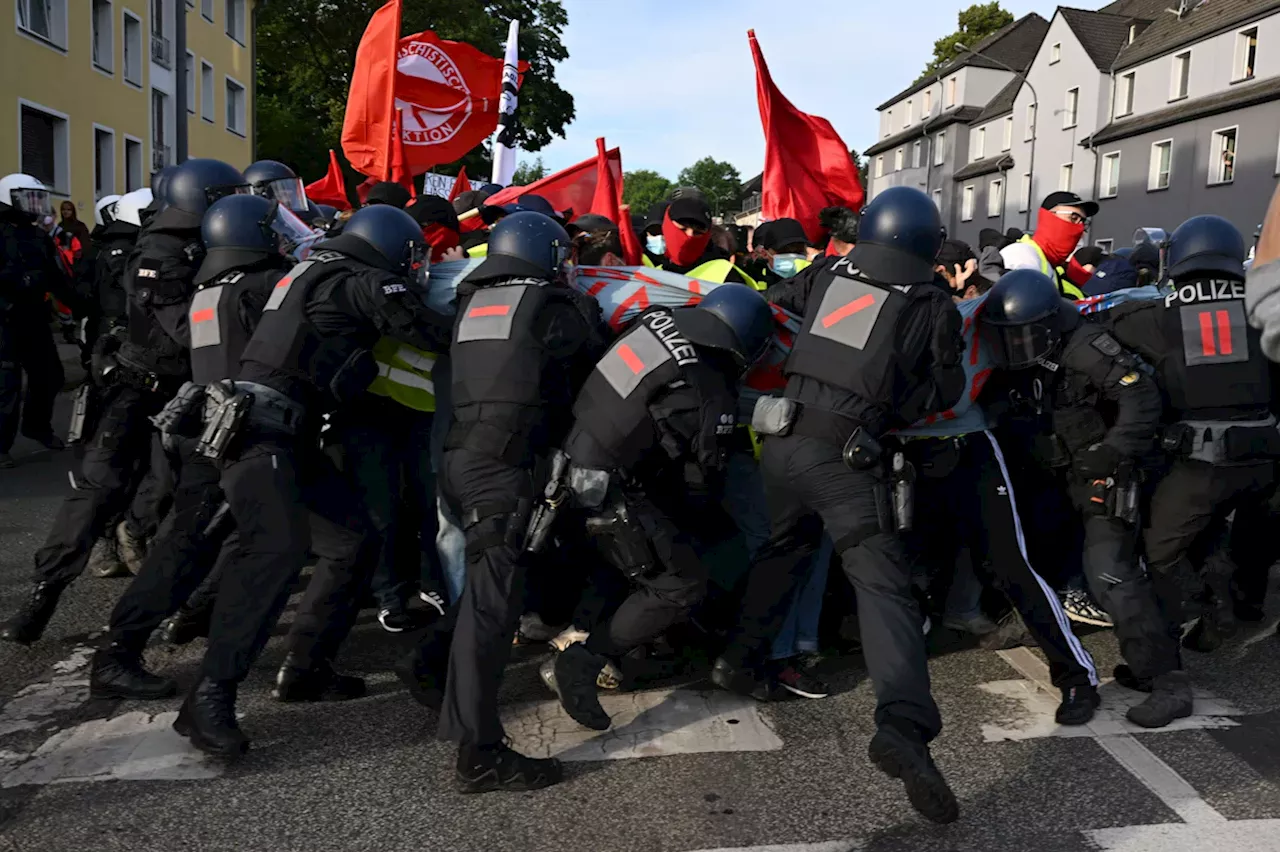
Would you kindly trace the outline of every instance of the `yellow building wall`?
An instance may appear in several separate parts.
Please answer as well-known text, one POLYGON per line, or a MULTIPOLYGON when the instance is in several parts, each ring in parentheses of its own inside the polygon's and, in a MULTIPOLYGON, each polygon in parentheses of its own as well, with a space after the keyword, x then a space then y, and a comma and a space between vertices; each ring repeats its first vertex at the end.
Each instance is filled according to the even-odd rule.
MULTIPOLYGON (((242 46, 226 34, 225 2, 213 2, 213 22, 203 18, 198 0, 194 9, 189 7, 187 13, 187 50, 194 54, 195 98, 188 116, 188 156, 193 157, 211 157, 223 160, 241 169, 253 162, 251 141, 253 137, 253 77, 249 46, 242 46), (241 137, 226 128, 226 79, 228 75, 245 88, 246 113, 245 117, 246 133, 241 137), (202 88, 200 80, 202 60, 212 64, 214 71, 214 107, 211 122, 203 120, 201 110, 202 88)), ((246 30, 252 29, 246 22, 246 30)))

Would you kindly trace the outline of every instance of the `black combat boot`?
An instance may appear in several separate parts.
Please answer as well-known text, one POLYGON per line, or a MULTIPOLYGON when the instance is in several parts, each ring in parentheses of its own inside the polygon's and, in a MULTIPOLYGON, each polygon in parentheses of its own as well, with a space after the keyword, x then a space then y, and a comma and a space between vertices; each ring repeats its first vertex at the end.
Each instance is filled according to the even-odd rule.
POLYGON ((249 749, 249 740, 238 726, 235 716, 235 705, 237 686, 236 682, 218 682, 202 677, 188 694, 173 724, 174 730, 188 739, 199 750, 219 757, 237 757, 249 749))
POLYGON ((908 723, 896 724, 893 720, 880 725, 869 746, 869 756, 873 764, 888 776, 901 780, 912 806, 923 816, 933 822, 943 824, 958 820, 959 812, 957 800, 933 760, 929 750, 919 733, 908 729, 914 727, 908 723))
POLYGON ((395 672, 418 703, 437 712, 441 710, 447 677, 452 635, 452 631, 428 629, 415 649, 395 664, 395 672))
POLYGON ((1127 717, 1131 722, 1146 728, 1158 728, 1167 726, 1175 720, 1193 715, 1193 695, 1188 673, 1176 670, 1152 678, 1153 690, 1145 701, 1129 709, 1127 717))
POLYGON ((526 791, 544 788, 560 782, 563 775, 561 763, 554 758, 542 759, 528 757, 515 752, 502 743, 489 746, 460 746, 456 765, 455 788, 461 794, 475 794, 496 791, 526 791))
POLYGON ((348 700, 363 697, 367 691, 364 679, 336 672, 329 661, 323 661, 307 667, 292 652, 286 658, 278 674, 273 696, 279 701, 286 702, 337 700, 348 700))
POLYGON ((67 585, 44 580, 33 587, 27 600, 15 615, 0 627, 0 639, 23 645, 29 645, 40 638, 56 610, 59 599, 67 585))
POLYGON ((1062 688, 1062 700, 1055 714, 1055 720, 1058 724, 1066 726, 1081 726, 1091 721, 1101 703, 1101 698, 1096 688, 1088 684, 1062 688))
POLYGON ((178 646, 188 644, 198 638, 208 638, 212 613, 212 605, 193 609, 184 604, 175 615, 166 620, 161 629, 162 639, 168 644, 178 646))
POLYGON ((153 674, 145 669, 140 651, 116 640, 97 650, 92 662, 89 682, 91 698, 120 698, 145 700, 166 698, 176 694, 178 687, 173 680, 153 674))
POLYGON ((1129 665, 1123 663, 1117 665, 1113 671, 1113 677, 1118 684, 1128 689, 1145 693, 1150 693, 1153 688, 1151 678, 1138 676, 1129 665))
POLYGON ((593 730, 607 730, 612 722, 601 705, 598 696, 597 677, 608 662, 606 658, 592 653, 582 643, 574 643, 557 656, 555 663, 555 687, 565 711, 578 723, 593 730))

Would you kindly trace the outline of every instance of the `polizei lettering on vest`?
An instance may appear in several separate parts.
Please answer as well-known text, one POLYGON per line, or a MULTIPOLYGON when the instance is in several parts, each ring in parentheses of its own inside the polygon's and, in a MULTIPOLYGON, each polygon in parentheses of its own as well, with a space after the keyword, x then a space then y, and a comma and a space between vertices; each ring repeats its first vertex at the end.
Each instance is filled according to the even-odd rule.
POLYGON ((1206 280, 1182 285, 1165 297, 1165 306, 1169 307, 1176 302, 1192 303, 1241 299, 1245 299, 1245 283, 1238 281, 1216 280, 1206 280))
POLYGON ((662 342, 680 367, 699 362, 697 352, 687 339, 681 337, 672 314, 664 311, 651 313, 644 317, 644 323, 662 342))

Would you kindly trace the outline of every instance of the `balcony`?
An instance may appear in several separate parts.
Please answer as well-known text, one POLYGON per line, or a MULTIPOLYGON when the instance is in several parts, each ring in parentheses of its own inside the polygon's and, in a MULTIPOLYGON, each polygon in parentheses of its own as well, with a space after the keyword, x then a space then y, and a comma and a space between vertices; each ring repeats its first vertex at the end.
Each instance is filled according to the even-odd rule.
POLYGON ((161 35, 153 33, 151 37, 151 55, 152 61, 166 69, 172 69, 171 49, 171 45, 169 40, 161 35))
POLYGON ((171 148, 161 142, 153 141, 152 148, 152 171, 155 172, 159 171, 166 167, 171 161, 171 148))

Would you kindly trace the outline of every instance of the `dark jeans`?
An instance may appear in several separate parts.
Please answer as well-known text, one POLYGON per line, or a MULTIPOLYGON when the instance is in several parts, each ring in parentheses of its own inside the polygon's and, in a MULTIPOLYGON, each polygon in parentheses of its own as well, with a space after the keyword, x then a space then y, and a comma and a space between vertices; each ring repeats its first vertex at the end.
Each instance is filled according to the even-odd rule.
POLYGON ((65 375, 50 328, 48 310, 42 305, 38 311, 10 308, 8 315, 0 315, 0 453, 7 453, 12 447, 19 430, 19 410, 21 406, 21 431, 23 435, 42 440, 53 435, 52 420, 54 401, 63 388, 65 375), (22 373, 27 375, 24 401, 22 373))

